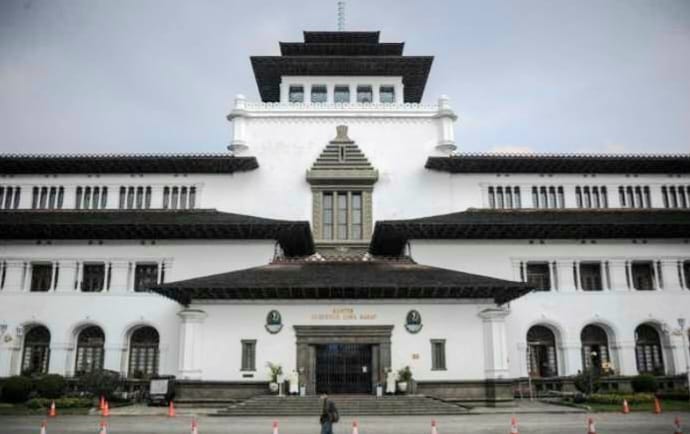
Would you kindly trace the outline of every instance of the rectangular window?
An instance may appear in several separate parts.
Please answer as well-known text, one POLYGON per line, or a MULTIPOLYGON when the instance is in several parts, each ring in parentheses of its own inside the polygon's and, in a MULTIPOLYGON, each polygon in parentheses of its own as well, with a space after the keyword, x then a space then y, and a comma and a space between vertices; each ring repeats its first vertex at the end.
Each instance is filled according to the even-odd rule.
POLYGON ((333 198, 333 193, 323 193, 323 238, 327 240, 332 239, 333 229, 333 222, 334 212, 333 208, 334 203, 333 198))
POLYGON ((290 86, 289 88, 289 92, 288 101, 291 103, 303 103, 304 101, 304 90, 303 86, 290 86))
POLYGON ((357 102, 360 103, 369 103, 373 102, 373 98, 372 87, 367 85, 363 86, 358 86, 357 89, 357 102))
POLYGON ((340 240, 344 240, 348 239, 348 225, 349 221, 348 216, 348 200, 347 193, 342 192, 337 194, 338 200, 338 215, 337 213, 338 239, 340 240))
POLYGON ((493 209, 497 208, 496 207, 496 200, 494 191, 494 187, 488 187, 488 191, 489 207, 493 209))
POLYGON ((98 264, 83 264, 83 274, 81 288, 81 292, 99 292, 104 289, 105 277, 105 265, 102 263, 98 264))
POLYGON ((445 340, 437 339, 431 339, 432 361, 432 370, 446 370, 445 342, 445 340))
POLYGON ((158 282, 158 264, 136 264, 135 271, 135 275, 134 288, 135 292, 145 292, 152 286, 156 285, 158 282))
POLYGON ((352 239, 362 239, 363 237, 362 222, 363 218, 362 213, 362 193, 352 193, 352 239))
POLYGON ((350 91, 349 86, 335 86, 334 93, 334 103, 350 103, 350 91))
POLYGON ((654 290, 654 271, 652 261, 648 262, 634 262, 631 266, 631 275, 634 289, 639 290, 654 290))
POLYGON ((190 187, 189 200, 189 207, 190 209, 194 209, 195 208, 196 200, 196 187, 190 187))
POLYGON ((539 291, 548 291, 551 289, 549 267, 548 263, 544 262, 545 263, 528 263, 526 267, 527 279, 528 284, 539 291))
POLYGON ((381 86, 380 89, 380 93, 379 98, 381 103, 395 103, 395 88, 392 86, 381 86))
POLYGON ((311 103, 327 103, 327 87, 324 85, 313 85, 311 88, 311 103))
POLYGON ((685 287, 686 289, 690 289, 690 261, 686 261, 682 264, 684 279, 685 287))
POLYGON ((35 292, 44 292, 49 291, 51 287, 52 275, 52 264, 32 264, 32 271, 31 284, 30 291, 35 292))
POLYGON ((241 356, 241 371, 256 371, 256 340, 241 340, 242 349, 241 356))
POLYGON ((125 208, 126 194, 126 189, 125 187, 121 187, 120 189, 119 198, 119 209, 123 209, 125 208))
POLYGON ((602 280, 601 265, 600 263, 580 263, 580 273, 581 287, 583 291, 599 291, 603 290, 602 280))

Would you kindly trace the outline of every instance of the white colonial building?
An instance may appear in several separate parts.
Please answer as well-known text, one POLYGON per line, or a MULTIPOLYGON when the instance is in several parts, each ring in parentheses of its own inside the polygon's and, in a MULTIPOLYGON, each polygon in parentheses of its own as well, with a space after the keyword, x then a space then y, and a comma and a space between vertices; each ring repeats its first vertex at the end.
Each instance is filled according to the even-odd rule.
POLYGON ((307 393, 374 393, 375 385, 386 383, 386 371, 410 366, 418 392, 454 401, 510 402, 518 384, 530 376, 538 388, 567 388, 576 373, 593 365, 613 373, 610 387, 627 387, 624 378, 647 372, 662 376, 666 388, 681 383, 687 368, 687 328, 679 329, 677 319, 690 316, 690 155, 472 155, 455 152, 454 123, 463 128, 445 95, 435 104, 420 103, 433 58, 403 55, 403 43, 380 43, 378 32, 304 32, 304 43, 280 43, 281 56, 251 57, 261 102, 238 96, 228 117, 233 126, 230 152, 210 155, 0 155, 0 376, 47 372, 73 376, 96 369, 116 370, 133 380, 166 373, 179 378, 179 396, 228 399, 268 393, 267 362, 281 364, 285 372, 297 371, 307 393))

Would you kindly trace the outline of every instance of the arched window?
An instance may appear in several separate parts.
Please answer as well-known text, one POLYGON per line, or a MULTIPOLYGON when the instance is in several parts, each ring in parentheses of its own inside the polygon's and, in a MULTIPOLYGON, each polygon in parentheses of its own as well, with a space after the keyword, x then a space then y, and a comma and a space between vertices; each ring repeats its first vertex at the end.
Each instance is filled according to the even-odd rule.
POLYGON ((80 331, 77 342, 77 348, 75 374, 79 375, 90 372, 103 369, 104 353, 104 345, 105 337, 101 328, 96 326, 90 326, 80 331))
POLYGON ((660 337, 658 331, 652 326, 648 324, 643 324, 638 326, 635 333, 636 345, 636 356, 638 372, 642 373, 663 374, 664 370, 663 358, 662 358, 660 337))
POLYGON ((159 351, 159 333, 152 327, 143 327, 134 331, 131 336, 130 341, 129 368, 129 377, 140 378, 149 377, 158 373, 159 351))
POLYGON ((596 370, 600 370, 604 364, 609 362, 608 338, 605 330, 598 326, 594 325, 587 325, 581 332, 583 367, 586 369, 593 368, 596 370))
POLYGON ((24 341, 24 348, 22 360, 22 366, 21 370, 22 374, 44 374, 48 372, 50 349, 50 344, 51 336, 49 330, 43 326, 34 326, 25 334, 24 341))
POLYGON ((529 376, 539 378, 553 377, 558 375, 556 349, 555 337, 552 331, 548 327, 538 325, 530 328, 527 334, 529 376))

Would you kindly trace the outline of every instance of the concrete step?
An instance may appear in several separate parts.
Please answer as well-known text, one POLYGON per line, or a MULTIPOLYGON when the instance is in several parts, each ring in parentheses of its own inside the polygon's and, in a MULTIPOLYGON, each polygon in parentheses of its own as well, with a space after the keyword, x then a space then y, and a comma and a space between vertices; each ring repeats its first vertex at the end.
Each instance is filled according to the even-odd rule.
MULTIPOLYGON (((341 415, 351 416, 378 415, 452 415, 467 413, 467 409, 455 404, 420 395, 387 396, 379 398, 368 395, 341 395, 330 397, 336 404, 341 415)), ((239 403, 233 404, 224 409, 217 412, 217 416, 318 416, 321 409, 321 403, 318 396, 300 397, 280 397, 267 395, 269 396, 258 396, 239 403)))

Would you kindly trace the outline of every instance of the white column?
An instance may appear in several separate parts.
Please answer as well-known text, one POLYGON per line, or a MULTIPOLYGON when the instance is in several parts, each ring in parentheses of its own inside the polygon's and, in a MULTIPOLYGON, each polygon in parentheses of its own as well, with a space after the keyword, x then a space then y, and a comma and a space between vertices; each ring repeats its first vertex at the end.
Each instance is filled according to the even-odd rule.
POLYGON ((519 342, 517 345, 518 352, 519 376, 522 377, 529 377, 529 368, 527 358, 527 344, 524 342, 519 342))
POLYGON ((670 354, 673 363, 671 364, 666 363, 666 370, 668 374, 674 375, 682 375, 686 373, 686 357, 684 353, 686 350, 684 344, 684 340, 681 335, 675 335, 675 333, 670 336, 670 342, 664 355, 670 354))
MULTIPOLYGON (((226 118, 233 123, 233 136, 231 141, 231 145, 239 147, 246 146, 246 99, 244 95, 238 94, 235 99, 235 103, 232 111, 226 118)), ((287 96, 285 100, 287 103, 287 96)))
POLYGON ((478 315, 483 321, 483 339, 484 343, 485 379, 494 379, 509 378, 509 373, 508 350, 507 345, 505 319, 510 312, 506 309, 496 308, 482 310, 478 315))
POLYGON ((654 289, 658 291, 662 289, 661 284, 661 280, 659 274, 659 268, 658 263, 657 261, 653 261, 651 262, 652 268, 652 273, 654 285, 654 289))
POLYGON ((333 104, 334 102, 334 95, 335 85, 333 84, 327 84, 327 103, 329 104, 333 104))
POLYGON ((21 291, 27 291, 27 292, 31 290, 31 284, 33 268, 33 264, 31 262, 27 262, 26 264, 25 271, 23 274, 22 278, 21 291))
POLYGON ((349 85, 350 93, 350 103, 356 103, 357 101, 357 85, 353 84, 351 84, 349 85))
POLYGON ((117 293, 129 292, 128 280, 129 270, 129 262, 125 261, 111 261, 111 279, 110 292, 117 293))
POLYGON ((56 291, 61 292, 73 292, 75 289, 75 282, 77 278, 78 262, 76 261, 59 261, 59 271, 57 284, 56 291))
POLYGON ((575 286, 573 276, 573 261, 569 260, 557 260, 556 263, 558 283, 558 290, 561 292, 571 292, 575 291, 575 286))
POLYGON ((289 87, 281 78, 280 89, 280 103, 284 103, 288 102, 288 99, 289 87))
POLYGON ((663 287, 664 290, 673 291, 678 291, 682 290, 682 287, 680 279, 679 272, 678 261, 674 259, 665 259, 661 261, 661 268, 663 287))
POLYGON ((122 373, 122 359, 125 348, 120 345, 106 345, 104 348, 104 369, 118 372, 122 373))
POLYGON ((311 104, 311 91, 312 83, 305 83, 303 88, 304 90, 304 103, 307 104, 311 104))
POLYGON ((438 113, 437 115, 441 123, 441 136, 439 141, 439 145, 449 146, 451 145, 455 145, 454 132, 454 123, 457 118, 450 105, 450 100, 446 95, 442 95, 438 101, 438 113))
POLYGON ((372 87, 372 103, 375 104, 380 104, 380 84, 373 84, 372 87))
POLYGON ((400 84, 398 88, 397 90, 396 88, 396 102, 399 104, 404 104, 404 84, 400 84))
POLYGON ((205 312, 201 310, 191 309, 186 309, 179 312, 178 315, 181 319, 180 328, 180 335, 179 356, 178 369, 180 378, 198 380, 202 379, 202 368, 201 364, 203 345, 203 323, 207 316, 205 312))
POLYGON ((580 273, 580 262, 579 260, 574 262, 574 281, 575 287, 577 291, 582 291, 582 285, 580 273))
POLYGON ((51 342, 50 349, 49 373, 63 375, 63 376, 70 375, 72 372, 70 364, 71 360, 70 356, 73 349, 73 345, 69 343, 51 342))
POLYGON ((628 291, 626 262, 625 260, 615 259, 609 261, 609 270, 610 276, 611 290, 616 291, 628 291))
POLYGON ((5 263, 6 268, 5 284, 3 292, 18 292, 22 291, 23 287, 24 274, 25 268, 25 262, 20 260, 9 260, 5 263))
POLYGON ((614 370, 618 375, 629 376, 638 375, 635 349, 635 345, 634 341, 622 341, 611 346, 617 351, 618 366, 614 366, 614 370))
POLYGON ((49 287, 49 291, 54 291, 56 288, 57 283, 56 280, 56 271, 58 268, 58 262, 56 261, 52 261, 51 266, 51 278, 49 287))
POLYGON ((559 375, 566 375, 564 376, 576 375, 582 368, 581 345, 578 341, 569 341, 564 343, 560 346, 562 357, 562 366, 559 375))

